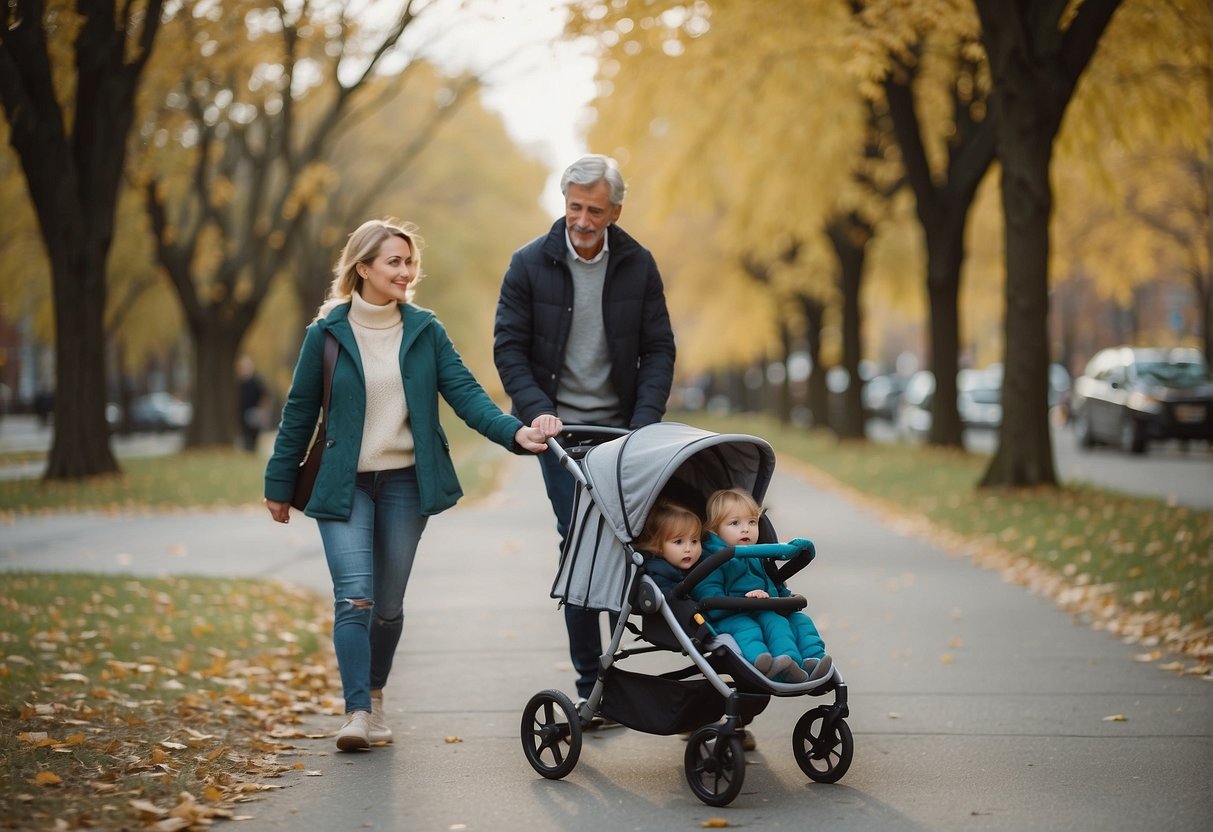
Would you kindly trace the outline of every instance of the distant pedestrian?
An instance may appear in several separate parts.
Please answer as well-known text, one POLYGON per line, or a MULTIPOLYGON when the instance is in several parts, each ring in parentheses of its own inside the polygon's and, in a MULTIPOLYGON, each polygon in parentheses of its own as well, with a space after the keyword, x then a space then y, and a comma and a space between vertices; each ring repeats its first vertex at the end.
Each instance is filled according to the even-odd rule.
POLYGON ((267 389, 261 378, 256 372, 254 363, 248 355, 242 355, 237 362, 238 392, 238 417, 242 448, 247 451, 255 451, 259 437, 267 422, 267 389))
POLYGON ((314 322, 307 329, 265 478, 265 502, 274 521, 287 523, 298 467, 307 452, 323 399, 323 354, 328 334, 340 344, 333 376, 326 449, 305 513, 317 520, 335 592, 333 640, 342 681, 346 720, 335 736, 338 749, 350 751, 393 740, 384 719, 383 694, 403 627, 405 591, 418 544, 429 517, 454 505, 462 493, 438 417, 438 393, 469 426, 514 453, 545 451, 547 438, 558 434, 562 425, 554 415, 539 416, 529 427, 497 407, 464 364, 435 313, 412 304, 414 285, 421 277, 419 243, 414 226, 389 220, 366 222, 351 234, 335 269, 335 277, 314 322))

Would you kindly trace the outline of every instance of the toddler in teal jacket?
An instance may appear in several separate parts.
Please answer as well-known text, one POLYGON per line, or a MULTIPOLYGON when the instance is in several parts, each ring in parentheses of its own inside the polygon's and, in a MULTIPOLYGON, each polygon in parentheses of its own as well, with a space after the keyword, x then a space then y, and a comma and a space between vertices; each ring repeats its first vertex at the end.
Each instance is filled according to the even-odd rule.
MULTIPOLYGON (((825 651, 824 643, 812 619, 801 611, 785 615, 772 610, 747 611, 713 610, 707 616, 716 631, 730 633, 738 643, 744 657, 768 677, 781 682, 797 683, 822 678, 830 672, 832 661, 825 651)), ((732 488, 714 492, 708 500, 703 549, 707 555, 732 545, 737 555, 790 556, 812 545, 796 538, 788 543, 762 544, 757 543, 761 508, 751 495, 741 489, 732 488)), ((791 594, 787 587, 769 576, 760 557, 735 557, 723 564, 695 587, 691 594, 697 599, 712 597, 785 597, 791 594)))

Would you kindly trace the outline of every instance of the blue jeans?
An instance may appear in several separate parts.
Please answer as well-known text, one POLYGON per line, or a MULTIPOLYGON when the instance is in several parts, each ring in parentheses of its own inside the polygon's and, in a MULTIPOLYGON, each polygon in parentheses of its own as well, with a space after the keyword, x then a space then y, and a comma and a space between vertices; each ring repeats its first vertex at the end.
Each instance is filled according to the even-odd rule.
POLYGON ((419 541, 428 519, 421 514, 415 467, 358 474, 351 516, 346 521, 318 520, 318 524, 333 585, 335 616, 332 638, 342 681, 346 713, 371 710, 370 691, 385 686, 402 632, 404 595, 419 541))
MULTIPOLYGON (((565 604, 564 615, 569 644, 570 658, 577 675, 576 688, 579 697, 587 698, 591 692, 597 678, 599 662, 602 652, 602 642, 599 611, 565 604)), ((557 520, 557 530, 563 547, 571 517, 576 484, 572 475, 562 467, 555 454, 549 451, 538 455, 548 497, 557 520)), ((618 616, 612 613, 609 620, 613 629, 616 625, 618 616)))

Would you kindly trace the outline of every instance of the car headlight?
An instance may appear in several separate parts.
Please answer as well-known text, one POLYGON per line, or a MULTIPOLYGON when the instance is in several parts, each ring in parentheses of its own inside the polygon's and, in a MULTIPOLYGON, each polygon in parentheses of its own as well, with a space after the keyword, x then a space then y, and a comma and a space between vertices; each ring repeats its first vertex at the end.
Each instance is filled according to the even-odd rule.
POLYGON ((1159 413, 1162 409, 1162 404, 1155 398, 1146 394, 1138 392, 1134 392, 1128 397, 1127 405, 1130 409, 1150 413, 1159 413))

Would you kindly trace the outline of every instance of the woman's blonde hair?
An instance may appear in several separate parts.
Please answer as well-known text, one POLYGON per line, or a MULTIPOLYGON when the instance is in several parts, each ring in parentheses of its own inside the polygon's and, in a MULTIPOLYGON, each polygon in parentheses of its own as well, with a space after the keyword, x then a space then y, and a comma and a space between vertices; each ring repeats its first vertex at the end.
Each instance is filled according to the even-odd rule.
POLYGON ((730 513, 741 509, 753 516, 761 516, 763 509, 750 493, 740 488, 730 488, 716 491, 709 497, 706 508, 707 521, 704 527, 716 534, 721 525, 730 513))
POLYGON ((702 528, 699 517, 688 509, 669 503, 659 502, 651 509, 637 547, 640 551, 652 554, 658 553, 665 541, 681 536, 700 536, 702 528))
POLYGON ((326 296, 317 313, 317 320, 325 317, 335 307, 350 301, 359 284, 358 264, 370 265, 378 255, 384 242, 394 236, 406 241, 417 265, 417 277, 408 287, 406 300, 411 302, 415 294, 415 286, 423 277, 420 264, 422 240, 417 233, 418 229, 413 223, 400 221, 392 216, 379 220, 366 221, 351 233, 334 269, 334 277, 326 296))

